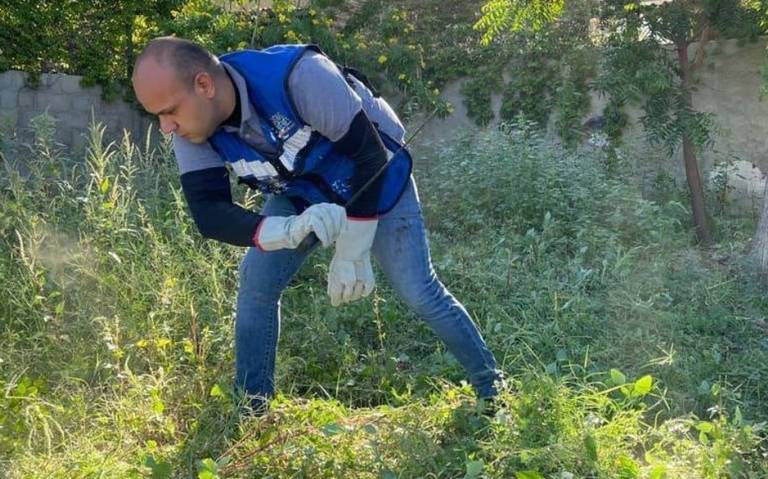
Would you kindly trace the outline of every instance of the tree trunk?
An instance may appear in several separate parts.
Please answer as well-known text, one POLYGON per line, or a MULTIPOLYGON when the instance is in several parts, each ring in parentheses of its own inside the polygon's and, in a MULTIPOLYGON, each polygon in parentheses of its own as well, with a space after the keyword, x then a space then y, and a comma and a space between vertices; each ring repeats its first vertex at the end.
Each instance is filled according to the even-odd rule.
MULTIPOLYGON (((687 182, 689 187, 694 226, 698 240, 707 246, 712 243, 712 239, 704 201, 704 195, 698 163, 695 153, 694 145, 689 134, 684 131, 683 138, 683 158, 687 182)), ((688 43, 677 44, 677 51, 680 68, 681 86, 683 91, 685 106, 692 109, 691 80, 691 74, 688 56, 688 43)))
POLYGON ((750 258, 755 268, 759 271, 760 275, 763 279, 768 280, 768 179, 764 191, 762 211, 752 242, 750 254, 750 258))
POLYGON ((694 152, 694 147, 690 138, 686 135, 683 139, 683 156, 687 181, 691 197, 691 204, 693 215, 693 219, 697 237, 701 243, 708 245, 712 243, 711 233, 705 207, 703 189, 699 171, 697 159, 694 152))

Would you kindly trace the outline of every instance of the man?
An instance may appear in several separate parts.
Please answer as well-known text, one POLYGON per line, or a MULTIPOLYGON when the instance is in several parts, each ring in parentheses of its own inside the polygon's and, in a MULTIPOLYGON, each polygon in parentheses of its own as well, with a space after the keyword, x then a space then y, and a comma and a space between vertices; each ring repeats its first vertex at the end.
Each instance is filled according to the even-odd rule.
POLYGON ((335 252, 328 270, 328 294, 334 307, 367 296, 375 288, 370 257, 372 252, 398 295, 428 323, 464 367, 479 398, 493 398, 497 393, 495 382, 500 376, 495 360, 463 306, 440 283, 432 269, 417 192, 411 176, 411 157, 401 145, 406 131, 389 105, 349 71, 341 70, 316 47, 307 45, 281 45, 258 51, 237 51, 218 58, 191 41, 163 36, 150 42, 139 56, 134 67, 133 84, 137 98, 147 111, 158 116, 162 132, 173 135, 173 145, 181 175, 181 184, 193 218, 203 236, 249 248, 241 264, 235 331, 236 363, 236 386, 250 397, 255 408, 263 409, 274 392, 274 364, 279 332, 281 294, 306 257, 309 249, 296 247, 312 232, 325 247, 335 243, 335 252), (229 174, 268 195, 260 215, 232 204, 229 174))

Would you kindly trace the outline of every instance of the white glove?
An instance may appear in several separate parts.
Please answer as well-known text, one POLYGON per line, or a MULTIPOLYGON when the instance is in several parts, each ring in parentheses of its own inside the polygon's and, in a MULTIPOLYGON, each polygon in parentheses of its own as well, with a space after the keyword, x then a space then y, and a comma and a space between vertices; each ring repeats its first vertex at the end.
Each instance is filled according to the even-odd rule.
POLYGON ((265 251, 270 251, 287 248, 292 249, 296 248, 309 233, 314 232, 324 247, 328 247, 338 237, 346 221, 346 210, 341 206, 330 203, 320 203, 311 206, 299 215, 285 217, 273 216, 267 216, 261 222, 254 237, 254 244, 265 251))
POLYGON ((328 292, 333 306, 337 306, 343 303, 354 301, 368 295, 373 291, 375 284, 370 258, 370 250, 375 236, 378 220, 354 220, 348 218, 343 229, 336 242, 335 254, 330 265, 328 279, 328 292))

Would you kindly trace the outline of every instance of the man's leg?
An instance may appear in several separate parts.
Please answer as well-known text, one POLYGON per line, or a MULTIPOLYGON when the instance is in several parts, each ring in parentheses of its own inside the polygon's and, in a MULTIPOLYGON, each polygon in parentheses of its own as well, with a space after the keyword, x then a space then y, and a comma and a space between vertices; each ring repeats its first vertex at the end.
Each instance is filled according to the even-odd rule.
POLYGON ((480 398, 494 397, 497 391, 493 383, 500 378, 500 373, 496 368, 496 361, 464 307, 447 290, 436 276, 432 266, 424 226, 422 213, 415 186, 413 180, 394 209, 380 218, 373 248, 373 253, 396 293, 428 324, 467 371, 470 381, 480 398))
MULTIPOLYGON (((235 329, 236 389, 252 397, 251 403, 254 409, 260 410, 265 407, 267 399, 274 395, 274 381, 275 359, 280 329, 280 298, 283 290, 301 266, 306 257, 295 250, 286 249, 266 252, 252 246, 247 252, 240 265, 239 288, 235 329)), ((274 195, 267 200, 261 214, 276 216, 289 216, 295 214, 295 209, 288 199, 274 195)))

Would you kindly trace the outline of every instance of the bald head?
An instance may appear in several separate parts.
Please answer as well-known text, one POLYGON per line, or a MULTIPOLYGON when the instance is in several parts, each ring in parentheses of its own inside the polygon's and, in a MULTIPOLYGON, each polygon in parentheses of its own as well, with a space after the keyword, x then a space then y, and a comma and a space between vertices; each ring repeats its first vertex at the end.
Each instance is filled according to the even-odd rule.
POLYGON ((161 37, 151 41, 140 54, 135 63, 132 81, 137 99, 147 112, 157 116, 163 133, 172 133, 195 143, 203 143, 234 110, 236 101, 234 84, 217 58, 200 46, 191 41, 172 37, 161 37))
POLYGON ((142 66, 149 61, 157 66, 170 69, 182 85, 191 88, 196 75, 201 72, 206 72, 215 78, 225 73, 217 58, 203 47, 189 40, 167 36, 153 39, 146 46, 137 58, 134 67, 134 78, 143 74, 142 66))

